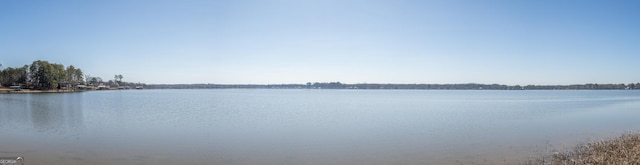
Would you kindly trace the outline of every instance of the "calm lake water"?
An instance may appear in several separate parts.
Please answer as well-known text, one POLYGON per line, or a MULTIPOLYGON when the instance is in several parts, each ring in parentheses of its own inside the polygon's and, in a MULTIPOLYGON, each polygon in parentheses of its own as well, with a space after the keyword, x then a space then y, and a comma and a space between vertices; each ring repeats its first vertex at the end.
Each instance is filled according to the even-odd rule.
POLYGON ((27 164, 262 164, 514 164, 553 150, 562 150, 580 142, 618 136, 622 132, 640 130, 640 91, 463 91, 413 90, 329 90, 226 89, 222 90, 147 90, 99 91, 59 94, 0 94, 0 156, 24 156, 27 164))

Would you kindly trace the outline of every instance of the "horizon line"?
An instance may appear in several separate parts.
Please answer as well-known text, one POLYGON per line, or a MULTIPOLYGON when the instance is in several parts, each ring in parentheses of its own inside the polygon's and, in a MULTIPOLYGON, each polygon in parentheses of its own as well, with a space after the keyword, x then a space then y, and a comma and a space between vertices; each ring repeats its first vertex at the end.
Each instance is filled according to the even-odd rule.
POLYGON ((328 83, 337 83, 345 85, 371 84, 399 85, 472 85, 470 84, 479 85, 496 85, 517 86, 560 86, 583 85, 617 85, 624 84, 622 85, 636 84, 640 84, 640 82, 624 83, 582 83, 560 84, 528 84, 524 85, 520 84, 511 84, 489 83, 378 83, 380 82, 372 83, 367 82, 359 83, 343 83, 339 81, 335 81, 331 82, 317 82, 295 83, 152 83, 144 84, 149 85, 307 85, 307 83, 311 83, 312 86, 315 83, 319 83, 323 84, 328 83))

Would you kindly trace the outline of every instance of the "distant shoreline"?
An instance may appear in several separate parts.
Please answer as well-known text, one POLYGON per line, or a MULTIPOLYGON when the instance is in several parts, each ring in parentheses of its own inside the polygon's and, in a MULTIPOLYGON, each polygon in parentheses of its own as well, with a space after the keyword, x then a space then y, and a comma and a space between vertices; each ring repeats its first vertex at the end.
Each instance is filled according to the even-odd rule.
POLYGON ((56 90, 58 89, 50 90, 32 90, 28 89, 14 90, 15 89, 4 88, 0 87, 0 94, 30 94, 49 93, 67 93, 84 92, 81 90, 56 90))
POLYGON ((338 82, 332 82, 312 83, 310 82, 305 84, 149 84, 144 87, 147 89, 366 89, 389 90, 465 90, 636 90, 640 89, 640 83, 620 84, 585 84, 563 85, 527 85, 523 86, 517 85, 485 84, 470 83, 464 84, 385 84, 373 83, 345 84, 338 82))
MULTIPOLYGON (((620 84, 592 84, 558 85, 528 85, 524 86, 516 85, 486 84, 469 83, 465 84, 372 84, 365 83, 355 84, 344 84, 339 82, 295 84, 152 84, 135 87, 135 89, 333 89, 360 90, 640 90, 640 83, 620 84)), ((119 88, 111 88, 107 87, 106 89, 93 87, 79 90, 60 89, 40 90, 35 90, 25 89, 15 90, 5 86, 0 88, 0 94, 17 94, 40 93, 68 93, 88 91, 99 90, 122 90, 119 88)), ((133 87, 122 89, 134 89, 133 87)))
MULTIPOLYGON (((485 91, 544 91, 625 91, 625 89, 526 89, 522 90, 504 89, 406 89, 408 88, 402 89, 385 88, 383 89, 363 89, 341 88, 147 88, 146 90, 225 90, 242 89, 251 90, 253 89, 258 90, 262 89, 263 90, 297 90, 337 90, 361 90, 365 91, 368 90, 372 91, 379 90, 411 90, 434 91, 485 91)), ((24 89, 18 90, 3 88, 0 87, 0 94, 41 94, 64 93, 77 93, 91 91, 100 91, 121 90, 119 89, 91 90, 62 90, 64 89, 56 90, 58 89, 50 90, 36 90, 24 89)))

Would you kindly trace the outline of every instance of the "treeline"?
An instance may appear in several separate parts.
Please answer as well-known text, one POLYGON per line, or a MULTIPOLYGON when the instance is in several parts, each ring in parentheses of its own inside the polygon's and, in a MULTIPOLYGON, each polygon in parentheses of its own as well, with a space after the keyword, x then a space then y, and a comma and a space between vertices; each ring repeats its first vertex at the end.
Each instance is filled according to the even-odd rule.
POLYGON ((124 76, 120 75, 115 75, 113 80, 109 80, 105 82, 102 78, 84 74, 82 70, 71 65, 67 67, 61 64, 51 63, 47 61, 37 60, 31 64, 20 67, 7 67, 3 69, 0 63, 0 86, 19 86, 24 89, 48 90, 53 89, 109 89, 113 88, 124 89, 144 87, 145 83, 134 83, 121 81, 124 76))
POLYGON ((524 86, 516 85, 486 84, 466 83, 468 84, 382 84, 370 83, 348 84, 337 82, 318 82, 312 83, 310 82, 305 84, 270 84, 266 85, 254 84, 155 84, 147 85, 147 88, 162 89, 217 89, 240 88, 251 88, 274 89, 410 89, 433 90, 615 90, 636 89, 640 89, 640 83, 622 84, 594 84, 572 85, 528 85, 524 86))
POLYGON ((121 75, 114 75, 114 79, 105 81, 100 77, 94 77, 90 75, 86 75, 86 84, 89 86, 98 87, 98 89, 102 89, 116 87, 132 88, 133 88, 143 87, 147 85, 143 83, 126 82, 121 80, 125 77, 121 75))
POLYGON ((21 67, 8 67, 0 71, 0 85, 5 86, 20 86, 33 89, 59 89, 63 87, 71 87, 83 83, 83 73, 80 68, 76 68, 72 65, 65 67, 64 65, 55 63, 50 63, 47 61, 36 60, 30 65, 25 65, 21 67))

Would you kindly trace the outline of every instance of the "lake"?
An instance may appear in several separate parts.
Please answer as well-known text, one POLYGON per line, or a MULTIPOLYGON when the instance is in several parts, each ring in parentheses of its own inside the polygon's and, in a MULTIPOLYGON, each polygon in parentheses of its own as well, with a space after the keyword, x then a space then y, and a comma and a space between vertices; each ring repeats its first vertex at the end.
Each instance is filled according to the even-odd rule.
POLYGON ((618 136, 626 131, 640 130, 640 91, 623 90, 617 91, 551 91, 427 90, 364 90, 266 89, 220 89, 216 90, 131 90, 52 94, 0 94, 0 156, 23 156, 28 165, 45 164, 238 164, 513 164, 557 150, 563 150, 581 142, 618 136))

